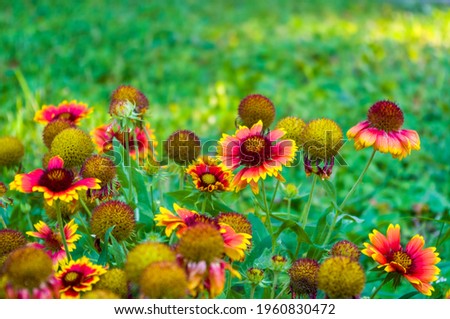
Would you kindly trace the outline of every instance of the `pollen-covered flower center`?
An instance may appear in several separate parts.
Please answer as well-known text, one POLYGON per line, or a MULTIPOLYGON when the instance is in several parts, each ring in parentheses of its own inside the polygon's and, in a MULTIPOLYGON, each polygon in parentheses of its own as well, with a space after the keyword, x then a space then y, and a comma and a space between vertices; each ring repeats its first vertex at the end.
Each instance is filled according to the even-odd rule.
POLYGON ((80 273, 73 271, 69 272, 62 278, 66 286, 67 285, 75 286, 81 283, 82 276, 80 273))
POLYGON ((67 190, 72 184, 74 180, 74 175, 71 171, 61 168, 52 169, 45 172, 42 176, 39 181, 39 185, 46 186, 50 191, 57 192, 67 190))
POLYGON ((412 263, 412 262, 411 258, 404 252, 398 251, 393 254, 393 259, 392 261, 398 264, 404 268, 406 270, 408 270, 412 263))
POLYGON ((368 112, 368 120, 373 127, 377 128, 386 132, 395 131, 400 130, 403 124, 404 120, 403 113, 399 107, 395 103, 388 101, 379 101, 370 108, 368 112))
POLYGON ((213 174, 209 173, 206 173, 201 176, 201 178, 202 182, 209 185, 212 184, 216 183, 217 179, 216 178, 213 174))
POLYGON ((254 166, 260 165, 263 162, 270 157, 270 142, 262 136, 257 135, 250 137, 243 142, 241 149, 241 162, 243 165, 254 166))

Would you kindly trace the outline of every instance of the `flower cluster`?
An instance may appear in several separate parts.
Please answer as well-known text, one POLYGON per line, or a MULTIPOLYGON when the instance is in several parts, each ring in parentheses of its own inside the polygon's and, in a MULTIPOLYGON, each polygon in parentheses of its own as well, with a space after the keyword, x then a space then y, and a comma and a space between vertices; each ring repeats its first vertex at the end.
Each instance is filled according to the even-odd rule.
POLYGON ((416 234, 405 245, 401 243, 400 226, 391 224, 385 235, 374 229, 367 243, 357 242, 358 237, 350 235, 345 239, 346 232, 361 216, 352 216, 346 206, 348 200, 362 180, 376 152, 388 153, 400 161, 421 147, 418 132, 403 128, 404 116, 397 104, 385 100, 374 103, 369 109, 366 120, 349 129, 346 136, 353 140, 356 150, 372 147, 374 152, 359 177, 342 202, 331 177, 338 174, 344 140, 343 129, 333 119, 321 117, 306 121, 295 114, 276 120, 277 106, 268 98, 260 94, 249 94, 236 105, 236 125, 214 142, 214 151, 201 147, 204 139, 188 128, 178 128, 163 141, 157 142, 155 132, 160 126, 147 120, 150 101, 141 91, 131 85, 120 85, 111 94, 108 111, 109 121, 95 124, 88 135, 82 126, 83 120, 94 112, 86 104, 75 101, 43 106, 33 117, 36 122, 45 125, 42 131, 42 166, 28 172, 21 165, 28 148, 17 137, 0 137, 0 167, 11 179, 0 184, 0 298, 227 298, 240 296, 254 298, 357 298, 374 297, 385 283, 392 281, 394 292, 404 278, 420 293, 427 296, 445 296, 439 280, 439 255, 434 247, 425 248, 425 238, 416 234), (316 183, 322 186, 330 207, 323 213, 313 207, 320 201, 313 200, 316 183), (379 264, 374 271, 367 271, 372 260, 379 264), (309 183, 309 198, 302 188, 309 183), (296 157, 304 165, 296 165, 296 157), (379 280, 379 288, 371 286, 379 280))

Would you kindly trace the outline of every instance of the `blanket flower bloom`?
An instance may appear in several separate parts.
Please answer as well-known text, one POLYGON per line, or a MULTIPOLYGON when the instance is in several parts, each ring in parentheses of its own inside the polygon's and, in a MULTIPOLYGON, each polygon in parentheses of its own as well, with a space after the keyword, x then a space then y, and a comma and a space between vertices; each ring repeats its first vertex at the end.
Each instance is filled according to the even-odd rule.
POLYGON ((26 193, 37 192, 41 192, 44 194, 44 198, 48 205, 52 206, 54 200, 59 200, 66 202, 70 202, 79 198, 78 191, 92 189, 99 189, 100 187, 98 178, 89 178, 81 179, 77 178, 71 170, 64 168, 64 162, 62 158, 58 156, 54 156, 50 160, 46 169, 38 169, 26 174, 17 174, 14 180, 10 184, 10 189, 26 193))
POLYGON ((162 226, 166 227, 165 229, 165 233, 168 238, 174 230, 176 230, 176 234, 178 238, 186 230, 188 221, 194 217, 199 214, 195 211, 193 211, 183 208, 176 204, 172 205, 176 213, 173 213, 164 207, 160 207, 160 213, 155 215, 154 220, 157 221, 156 226, 162 226))
POLYGON ((79 102, 75 100, 68 102, 69 101, 64 101, 57 106, 51 105, 44 105, 41 110, 37 111, 33 120, 42 124, 47 124, 52 121, 59 119, 65 120, 77 125, 81 119, 85 118, 94 111, 92 108, 88 108, 87 104, 79 102))
MULTIPOLYGON (((64 249, 64 246, 59 232, 54 232, 45 222, 41 221, 33 225, 37 231, 30 231, 26 233, 27 235, 41 239, 45 242, 43 244, 39 243, 32 243, 30 246, 46 251, 49 256, 52 260, 54 268, 57 268, 59 263, 65 259, 66 259, 67 255, 64 249)), ((64 232, 69 251, 69 252, 73 251, 76 247, 75 242, 81 238, 82 235, 76 234, 78 227, 73 218, 69 223, 64 226, 64 232)))
POLYGON ((206 192, 210 193, 218 191, 227 191, 231 190, 231 186, 230 188, 232 173, 228 169, 220 165, 212 158, 207 157, 198 159, 194 164, 192 164, 187 168, 186 173, 190 175, 195 186, 198 190, 202 192, 206 192))
POLYGON ((279 180, 284 182, 284 179, 280 173, 283 166, 287 165, 294 159, 297 148, 293 140, 279 140, 286 132, 281 129, 276 129, 264 134, 262 121, 259 121, 250 128, 241 125, 233 137, 225 133, 219 142, 218 151, 218 157, 227 168, 234 170, 242 166, 244 166, 233 179, 231 185, 237 193, 249 184, 254 194, 259 193, 258 180, 267 178, 265 176, 273 176, 279 180))
POLYGON ((151 129, 149 124, 148 124, 142 128, 136 127, 132 131, 130 130, 127 135, 118 125, 105 124, 94 129, 91 133, 92 137, 97 149, 100 154, 110 151, 113 147, 113 139, 116 138, 125 148, 128 143, 130 156, 134 159, 138 157, 141 159, 146 158, 149 156, 153 156, 157 145, 156 137, 155 137, 153 129, 151 129), (128 134, 128 141, 126 141, 126 137, 128 134))
POLYGON ((367 119, 359 123, 347 132, 347 137, 355 141, 355 148, 358 150, 368 147, 373 146, 374 150, 380 151, 382 153, 390 153, 392 157, 400 160, 409 155, 412 150, 420 150, 420 139, 417 131, 402 128, 404 121, 403 111, 394 103, 390 101, 379 101, 372 105, 368 112, 367 119))
POLYGON ((430 296, 434 289, 430 283, 437 280, 437 276, 441 270, 435 265, 440 261, 434 247, 423 248, 425 243, 424 238, 419 235, 414 235, 404 248, 402 246, 400 242, 400 226, 392 224, 388 227, 386 237, 375 229, 369 236, 370 243, 364 243, 365 248, 362 253, 372 258, 380 264, 379 268, 383 267, 386 272, 395 272, 406 279, 420 292, 425 295, 430 296))
POLYGON ((56 274, 56 278, 60 280, 61 282, 60 292, 63 299, 70 298, 80 298, 80 292, 91 291, 93 285, 100 280, 100 276, 107 271, 101 266, 92 264, 87 257, 84 256, 75 261, 73 260, 62 266, 62 269, 56 274))

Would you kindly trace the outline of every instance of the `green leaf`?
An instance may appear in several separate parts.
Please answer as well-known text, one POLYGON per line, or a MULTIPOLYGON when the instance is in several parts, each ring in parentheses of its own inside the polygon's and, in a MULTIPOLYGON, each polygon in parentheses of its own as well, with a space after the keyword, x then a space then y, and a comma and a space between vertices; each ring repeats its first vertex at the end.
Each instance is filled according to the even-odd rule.
POLYGON ((112 225, 106 232, 104 238, 104 240, 101 246, 102 250, 98 260, 97 263, 101 265, 105 265, 108 263, 109 259, 109 240, 112 232, 115 226, 116 225, 112 225))
POLYGON ((364 221, 364 220, 358 217, 353 215, 347 214, 344 213, 344 214, 339 215, 336 222, 338 222, 343 219, 349 219, 359 224, 363 223, 364 221))
POLYGON ((305 231, 300 225, 293 221, 289 220, 286 220, 288 221, 283 222, 276 233, 274 235, 276 239, 279 236, 281 232, 287 229, 288 229, 292 231, 297 235, 297 239, 312 245, 313 243, 306 232, 305 231))
POLYGON ((399 297, 399 299, 410 299, 419 293, 418 291, 413 291, 408 293, 407 293, 399 297))

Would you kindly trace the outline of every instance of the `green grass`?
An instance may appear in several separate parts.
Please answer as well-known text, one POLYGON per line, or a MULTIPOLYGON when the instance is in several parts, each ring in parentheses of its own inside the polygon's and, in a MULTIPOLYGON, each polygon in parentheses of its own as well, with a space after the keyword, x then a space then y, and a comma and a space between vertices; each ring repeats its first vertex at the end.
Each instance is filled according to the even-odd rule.
MULTIPOLYGON (((348 211, 365 220, 364 224, 342 227, 338 237, 364 242, 372 228, 387 226, 390 222, 402 224, 405 235, 423 234, 430 245, 442 238, 441 227, 445 221, 444 232, 448 230, 450 183, 448 119, 450 102, 448 95, 450 64, 448 57, 450 38, 450 7, 428 4, 407 4, 400 2, 346 1, 154 1, 144 4, 140 1, 83 1, 79 4, 50 1, 18 1, 4 5, 0 15, 0 135, 17 135, 23 139, 27 151, 24 162, 26 172, 38 166, 45 148, 40 139, 42 127, 32 121, 35 112, 43 104, 57 104, 65 99, 78 99, 94 107, 96 112, 83 125, 83 129, 90 130, 106 121, 110 93, 120 84, 133 84, 146 94, 151 103, 149 120, 160 142, 176 129, 192 129, 204 140, 218 140, 222 133, 233 133, 237 106, 241 98, 251 93, 260 93, 270 98, 277 107, 277 119, 295 114, 306 121, 326 116, 340 124, 344 131, 365 118, 367 110, 378 99, 396 100, 405 113, 405 127, 417 130, 421 138, 421 149, 400 162, 387 155, 378 154, 363 183, 349 204, 348 211)), ((355 152, 351 141, 341 151, 347 165, 335 169, 333 180, 339 199, 343 198, 370 156, 370 150, 355 152)), ((286 173, 287 180, 301 185, 301 193, 307 193, 311 181, 305 178, 301 166, 286 173)), ((444 277, 450 275, 448 236, 438 247, 443 258, 442 269, 444 277)), ((318 216, 329 205, 323 201, 324 191, 319 187, 310 214, 318 216)), ((304 200, 295 200, 292 209, 300 213, 304 200)), ((284 202, 276 201, 276 209, 283 209, 284 202)), ((241 209, 251 209, 244 200, 241 209)), ((0 177, 5 182, 12 177, 8 175, 0 177)), ((251 194, 244 192, 244 199, 251 194)))

